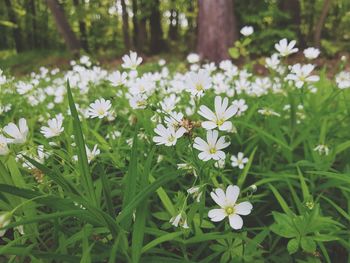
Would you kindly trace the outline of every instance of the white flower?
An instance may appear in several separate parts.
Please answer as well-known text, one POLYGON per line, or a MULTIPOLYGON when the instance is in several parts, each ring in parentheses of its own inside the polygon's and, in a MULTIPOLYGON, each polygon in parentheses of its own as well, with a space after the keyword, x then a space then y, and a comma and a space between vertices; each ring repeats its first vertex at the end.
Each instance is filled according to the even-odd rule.
POLYGON ((136 109, 145 109, 147 105, 147 99, 148 97, 144 94, 137 94, 129 98, 129 103, 131 107, 131 108, 136 109))
POLYGON ((319 145, 317 145, 313 150, 318 152, 320 154, 318 155, 323 155, 323 154, 327 156, 329 153, 329 149, 327 145, 321 144, 319 145))
POLYGON ((236 112, 236 116, 241 116, 248 108, 247 104, 246 104, 244 99, 240 99, 238 100, 234 100, 232 103, 233 107, 234 107, 236 112))
POLYGON ((195 186, 190 188, 187 190, 187 193, 192 195, 192 197, 197 201, 195 202, 200 202, 200 197, 201 199, 202 193, 201 188, 199 186, 195 186))
POLYGON ((287 39, 285 38, 281 40, 277 43, 275 45, 275 49, 279 52, 282 57, 287 56, 293 53, 294 53, 298 52, 298 48, 294 48, 296 42, 297 41, 293 40, 288 43, 287 39))
POLYGON ((277 70, 279 65, 280 65, 280 61, 279 57, 277 53, 275 53, 270 57, 265 59, 266 66, 269 68, 274 69, 272 70, 277 70))
POLYGON ((0 155, 7 155, 9 153, 9 149, 7 144, 7 140, 4 136, 0 134, 0 155))
POLYGON ((49 120, 48 121, 48 127, 45 126, 41 127, 41 133, 47 138, 51 138, 57 136, 58 136, 64 131, 64 127, 62 127, 63 119, 62 115, 58 116, 56 116, 56 117, 49 120))
POLYGON ((98 99, 93 103, 91 103, 88 110, 88 115, 92 118, 96 118, 97 116, 100 120, 101 119, 108 116, 109 115, 109 111, 111 107, 111 102, 102 98, 103 99, 98 99))
POLYGON ((308 48, 303 51, 304 55, 307 59, 311 59, 309 60, 315 59, 319 56, 320 52, 320 50, 316 48, 312 47, 310 47, 308 48))
POLYGON ((199 73, 194 72, 190 72, 187 77, 186 80, 186 85, 189 92, 194 96, 202 96, 205 90, 209 89, 211 86, 211 78, 208 72, 209 71, 203 70, 205 69, 201 69, 197 72, 199 73))
POLYGON ((126 84, 126 82, 128 74, 125 72, 122 73, 118 71, 116 71, 109 75, 107 79, 111 82, 112 85, 116 87, 119 86, 126 84))
POLYGON ((164 118, 164 122, 168 125, 166 126, 171 126, 175 128, 175 129, 181 125, 184 115, 181 113, 174 112, 170 112, 169 115, 164 118))
POLYGON ((235 155, 234 157, 234 154, 231 158, 231 163, 232 167, 238 167, 239 169, 243 169, 245 164, 248 163, 249 159, 246 157, 243 156, 245 155, 241 152, 239 152, 236 157, 235 155))
POLYGON ((195 53, 191 53, 187 56, 187 60, 190 64, 197 63, 198 63, 200 59, 199 55, 195 53))
POLYGON ((335 78, 337 84, 339 89, 345 89, 350 88, 350 72, 345 71, 341 71, 343 72, 338 73, 335 78))
POLYGON ((222 220, 227 217, 229 218, 229 222, 231 227, 236 230, 241 229, 243 225, 243 221, 240 215, 249 215, 253 207, 251 203, 247 201, 240 203, 236 203, 240 192, 240 190, 238 186, 229 185, 226 190, 226 194, 222 189, 218 188, 211 192, 211 196, 215 203, 221 207, 218 209, 213 209, 208 212, 208 217, 214 222, 218 222, 222 220))
POLYGON ((134 52, 130 51, 130 55, 124 55, 122 58, 123 62, 122 67, 126 69, 136 70, 137 66, 141 64, 143 59, 141 58, 143 57, 138 57, 136 52, 134 52))
POLYGON ((100 154, 100 150, 96 147, 98 147, 98 145, 94 145, 92 152, 86 145, 86 151, 88 160, 88 164, 89 163, 95 159, 95 157, 96 157, 100 154))
POLYGON ((177 130, 175 130, 175 128, 171 126, 166 128, 163 124, 158 124, 156 128, 154 129, 155 133, 159 135, 160 136, 157 136, 153 137, 153 141, 158 145, 162 145, 163 144, 166 146, 171 146, 176 145, 177 139, 181 138, 186 131, 186 129, 182 127, 181 127, 177 130))
MULTIPOLYGON (((1 212, 0 215, 0 228, 5 227, 10 224, 12 215, 12 213, 8 212, 1 212)), ((5 234, 7 230, 0 230, 0 237, 3 237, 5 234)))
POLYGON ((208 107, 204 105, 200 106, 200 109, 198 113, 199 114, 205 118, 209 120, 210 121, 206 121, 202 122, 202 127, 208 130, 214 129, 218 127, 219 130, 225 131, 229 131, 232 127, 232 122, 228 121, 226 121, 236 114, 237 110, 237 108, 236 108, 232 105, 228 107, 228 98, 224 98, 223 101, 220 96, 216 96, 215 99, 215 113, 208 108, 208 107))
POLYGON ((207 142, 202 139, 199 137, 195 138, 193 147, 198 150, 201 151, 198 156, 200 160, 207 161, 211 159, 217 160, 224 159, 225 159, 225 153, 221 150, 229 146, 231 142, 225 142, 225 137, 223 136, 218 139, 218 131, 214 130, 208 130, 207 133, 207 142))
POLYGON ((254 30, 252 26, 244 26, 240 31, 241 34, 245 36, 249 36, 249 35, 253 34, 254 30))
POLYGON ((182 213, 179 213, 179 214, 171 218, 169 222, 173 225, 173 226, 178 227, 179 225, 186 229, 189 228, 187 224, 187 222, 186 218, 183 218, 182 213))
POLYGON ((161 58, 158 62, 158 65, 162 67, 163 66, 166 64, 166 60, 162 59, 161 58))
POLYGON ((26 120, 23 118, 19 119, 18 128, 14 123, 10 123, 3 128, 3 130, 5 133, 6 134, 12 138, 7 138, 7 142, 10 143, 18 144, 22 144, 26 142, 28 133, 29 131, 26 120))
POLYGON ((320 80, 319 76, 313 75, 310 73, 314 70, 315 66, 311 64, 303 65, 302 65, 298 63, 292 66, 291 73, 287 75, 286 79, 294 81, 297 88, 301 88, 305 83, 316 82, 320 80))
POLYGON ((282 116, 278 113, 270 109, 266 108, 261 108, 263 109, 259 109, 258 112, 259 114, 267 116, 275 116, 279 117, 282 116))

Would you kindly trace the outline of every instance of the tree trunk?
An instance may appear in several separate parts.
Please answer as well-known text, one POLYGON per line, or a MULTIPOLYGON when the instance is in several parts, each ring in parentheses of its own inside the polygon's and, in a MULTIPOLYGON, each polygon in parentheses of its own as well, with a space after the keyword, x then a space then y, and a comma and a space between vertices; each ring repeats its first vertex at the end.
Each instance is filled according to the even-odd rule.
POLYGON ((137 51, 139 48, 139 46, 137 40, 138 40, 139 28, 138 22, 139 24, 138 17, 138 9, 137 0, 132 0, 132 9, 133 15, 132 19, 133 25, 133 46, 137 51))
POLYGON ((314 42, 315 46, 319 48, 321 45, 321 36, 322 30, 324 26, 328 12, 329 12, 331 5, 331 0, 325 0, 323 6, 321 14, 315 29, 314 38, 314 42))
POLYGON ((228 49, 233 45, 234 41, 238 39, 237 34, 236 24, 233 7, 233 0, 218 0, 214 1, 208 0, 199 0, 198 29, 197 51, 201 58, 217 62, 229 58, 228 49))
POLYGON ((17 21, 17 18, 11 3, 11 0, 5 0, 6 7, 8 12, 8 17, 11 22, 17 26, 12 29, 13 37, 15 43, 15 46, 16 50, 18 53, 23 51, 24 49, 21 32, 19 25, 17 21))
POLYGON ((38 39, 37 35, 38 35, 36 19, 36 15, 35 0, 30 0, 29 3, 29 10, 31 17, 32 36, 31 42, 32 40, 32 45, 34 48, 38 48, 38 39))
POLYGON ((313 31, 314 26, 314 22, 315 4, 315 0, 309 0, 308 3, 308 8, 307 6, 308 13, 307 17, 308 33, 308 41, 312 42, 313 35, 314 29, 313 31))
POLYGON ((282 2, 280 2, 280 9, 290 15, 293 28, 297 33, 297 35, 299 40, 299 44, 302 48, 303 47, 305 46, 305 40, 301 32, 301 10, 300 1, 298 0, 282 0, 282 2))
POLYGON ((168 36, 169 39, 172 40, 177 40, 178 38, 178 24, 179 20, 178 15, 178 11, 174 9, 171 9, 170 12, 171 12, 170 21, 168 36))
POLYGON ((129 27, 129 18, 127 9, 126 5, 125 0, 121 0, 122 12, 122 19, 123 23, 122 26, 123 31, 124 43, 126 49, 129 50, 131 46, 130 44, 129 27))
POLYGON ((153 0, 151 8, 150 21, 150 31, 151 35, 150 44, 150 50, 152 54, 160 53, 160 52, 164 50, 165 46, 165 43, 163 37, 163 32, 161 24, 161 14, 159 8, 159 0, 153 0))
POLYGON ((139 14, 138 21, 138 30, 137 41, 138 47, 140 51, 145 51, 145 48, 148 42, 147 25, 147 20, 149 16, 149 11, 148 6, 146 2, 146 0, 141 0, 140 2, 139 0, 140 6, 140 10, 142 10, 143 11, 139 14))
POLYGON ((74 5, 77 13, 78 15, 79 24, 80 38, 80 42, 82 46, 82 47, 87 53, 89 50, 89 48, 87 35, 86 24, 84 20, 83 18, 82 20, 82 15, 80 11, 81 10, 80 1, 78 0, 73 0, 74 5))
POLYGON ((80 47, 79 41, 78 41, 69 24, 62 9, 57 1, 58 0, 47 0, 47 2, 48 6, 51 11, 55 21, 58 29, 64 39, 65 42, 68 48, 74 55, 78 55, 80 47))

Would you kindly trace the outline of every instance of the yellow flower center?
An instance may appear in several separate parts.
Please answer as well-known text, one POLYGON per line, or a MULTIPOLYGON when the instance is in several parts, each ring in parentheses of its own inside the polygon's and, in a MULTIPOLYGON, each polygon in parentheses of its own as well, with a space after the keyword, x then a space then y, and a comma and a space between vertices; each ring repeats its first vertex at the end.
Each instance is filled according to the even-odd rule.
POLYGON ((97 112, 99 115, 104 115, 105 114, 105 110, 103 109, 98 109, 97 112))
POLYGON ((212 154, 214 154, 218 151, 214 148, 212 148, 208 151, 212 154))
POLYGON ((221 119, 217 120, 216 124, 218 125, 216 126, 220 126, 225 122, 224 119, 221 119))
POLYGON ((199 84, 195 84, 197 85, 195 86, 197 91, 202 91, 204 89, 202 84, 198 83, 199 84))
POLYGON ((175 139, 175 137, 174 136, 170 136, 168 139, 169 142, 173 142, 175 139))
POLYGON ((234 213, 234 208, 232 207, 227 207, 225 210, 228 215, 230 215, 234 213))

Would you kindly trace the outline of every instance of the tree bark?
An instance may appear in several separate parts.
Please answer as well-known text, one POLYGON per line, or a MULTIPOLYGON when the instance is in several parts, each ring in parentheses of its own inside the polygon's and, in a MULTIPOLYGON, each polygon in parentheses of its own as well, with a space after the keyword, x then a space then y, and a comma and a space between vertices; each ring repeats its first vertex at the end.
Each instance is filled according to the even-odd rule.
POLYGON ((306 46, 305 45, 305 40, 301 32, 301 10, 300 1, 298 0, 282 0, 282 2, 280 2, 280 9, 285 12, 290 14, 292 25, 297 33, 297 34, 299 41, 299 45, 302 47, 306 46))
POLYGON ((123 23, 122 27, 123 31, 124 44, 126 49, 129 50, 131 46, 130 42, 129 29, 129 18, 127 9, 126 5, 125 0, 121 0, 122 12, 122 19, 123 23))
POLYGON ((137 0, 132 0, 132 9, 133 15, 132 19, 133 25, 133 47, 137 50, 139 49, 138 42, 137 43, 138 37, 139 28, 138 21, 138 9, 137 0))
POLYGON ((163 32, 161 24, 161 14, 159 8, 159 0, 153 0, 152 2, 150 18, 150 31, 151 35, 150 44, 150 50, 152 54, 154 54, 159 53, 165 49, 165 43, 163 37, 163 32))
POLYGON ((170 19, 170 23, 169 27, 168 38, 171 40, 177 40, 178 38, 178 24, 179 20, 178 16, 178 12, 175 8, 170 10, 171 14, 170 19))
POLYGON ((73 0, 74 5, 77 13, 78 15, 79 24, 80 38, 80 42, 83 49, 87 52, 89 51, 88 39, 87 35, 86 24, 84 20, 82 19, 81 10, 80 1, 78 0, 73 0))
POLYGON ((140 10, 142 10, 142 13, 139 14, 138 19, 138 31, 137 40, 138 50, 143 51, 145 51, 145 48, 148 43, 147 25, 147 21, 149 17, 149 10, 146 0, 143 0, 139 1, 140 5, 140 10))
POLYGON ((12 31, 15 44, 16 51, 19 53, 23 51, 24 49, 21 32, 17 19, 16 15, 12 6, 11 0, 5 0, 5 3, 8 13, 9 20, 14 24, 17 26, 15 27, 14 27, 12 31))
POLYGON ((66 17, 57 0, 47 0, 47 2, 48 6, 51 11, 55 21, 58 29, 64 39, 65 42, 68 48, 74 55, 78 55, 80 48, 80 44, 70 26, 66 17))
POLYGON ((200 55, 202 59, 206 59, 217 62, 229 58, 228 49, 233 45, 234 41, 238 39, 234 11, 233 0, 218 0, 214 1, 208 0, 199 0, 198 28, 197 49, 198 54, 200 55))
POLYGON ((322 30, 324 26, 328 12, 329 12, 331 5, 331 0, 325 0, 323 6, 321 14, 315 29, 314 38, 314 45, 319 48, 321 45, 321 38, 322 30))
POLYGON ((32 44, 32 45, 34 48, 38 48, 38 39, 37 35, 38 35, 37 31, 36 14, 35 0, 30 0, 29 3, 29 9, 31 17, 32 35, 32 40, 31 38, 32 44))

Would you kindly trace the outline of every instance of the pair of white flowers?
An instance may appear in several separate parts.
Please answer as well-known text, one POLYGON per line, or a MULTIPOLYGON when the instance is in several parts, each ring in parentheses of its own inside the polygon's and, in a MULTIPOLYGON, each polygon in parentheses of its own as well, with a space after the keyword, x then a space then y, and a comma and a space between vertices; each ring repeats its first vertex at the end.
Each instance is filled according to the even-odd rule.
POLYGON ((8 144, 24 144, 26 141, 29 130, 26 119, 22 118, 21 118, 18 123, 18 127, 15 123, 10 123, 3 128, 3 133, 9 137, 5 137, 4 135, 0 135, 0 155, 7 155, 9 152, 8 144))

